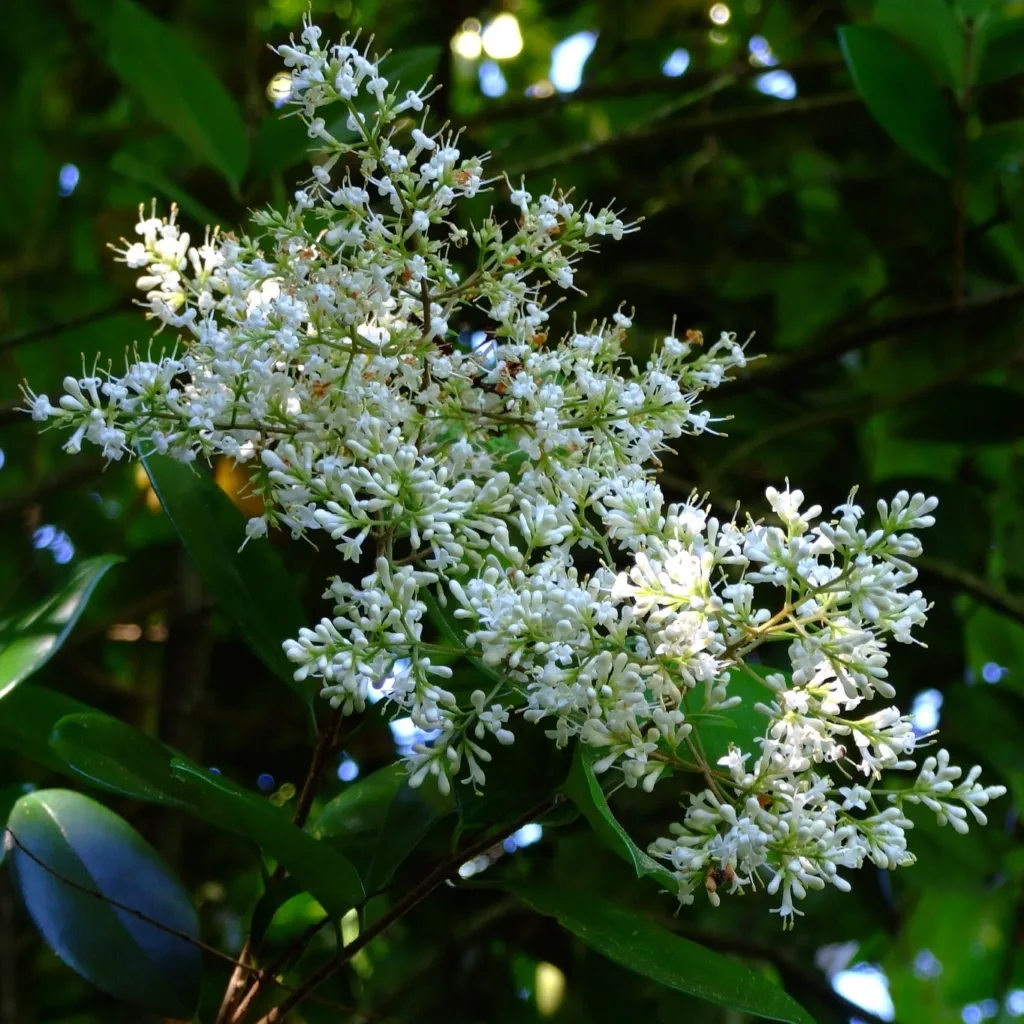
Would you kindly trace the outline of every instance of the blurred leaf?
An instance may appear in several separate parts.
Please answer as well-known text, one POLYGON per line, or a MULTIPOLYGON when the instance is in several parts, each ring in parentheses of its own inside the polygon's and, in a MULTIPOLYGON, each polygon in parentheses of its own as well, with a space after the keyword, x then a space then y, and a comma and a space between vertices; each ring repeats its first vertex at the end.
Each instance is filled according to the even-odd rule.
POLYGON ((979 84, 984 85, 999 82, 1016 75, 1024 73, 1024 18, 1018 17, 1012 19, 1008 18, 992 26, 987 32, 977 77, 979 84))
POLYGON ((299 683, 294 680, 294 668, 283 652, 282 641, 295 637, 308 621, 302 609, 293 580, 267 538, 249 543, 239 550, 245 538, 245 518, 210 477, 168 457, 149 455, 142 457, 154 489, 215 600, 249 646, 271 670, 311 707, 317 687, 312 679, 299 683))
POLYGON ((96 801, 77 793, 57 789, 36 792, 22 797, 15 806, 7 825, 18 839, 10 856, 15 883, 36 926, 55 953, 72 969, 114 997, 174 1018, 190 1018, 198 1005, 202 968, 199 949, 184 938, 174 936, 63 881, 131 907, 191 940, 198 937, 198 920, 187 893, 151 847, 124 820, 96 801))
POLYGON ((230 781, 195 764, 158 741, 117 720, 94 714, 73 714, 59 721, 52 732, 51 745, 70 767, 86 779, 124 795, 188 811, 218 827, 233 831, 255 842, 284 867, 337 918, 363 898, 363 888, 355 868, 345 857, 292 824, 285 811, 230 781))
POLYGON ((560 923, 593 949, 630 970, 683 993, 756 1016, 792 1024, 813 1024, 812 1018, 782 988, 740 963, 668 931, 628 910, 591 893, 581 893, 562 888, 505 883, 501 886, 540 913, 557 918, 560 923))
POLYGON ((968 174, 972 181, 984 182, 1009 165, 1018 167, 1024 154, 1024 122, 1016 121, 986 128, 980 135, 969 142, 967 153, 968 174))
POLYGON ((248 146, 244 121, 231 95, 192 49, 171 28, 130 0, 113 0, 114 6, 109 25, 109 63, 118 76, 141 96, 151 114, 191 148, 196 155, 221 172, 236 190, 248 164, 248 146))
POLYGON ((1024 699, 1020 694, 994 686, 978 685, 970 687, 961 684, 951 687, 945 696, 943 707, 943 738, 946 742, 957 741, 974 752, 976 756, 1005 773, 1024 773, 1024 745, 1020 741, 1020 723, 1024 721, 1024 699))
POLYGON ((1002 686, 1012 689, 1018 693, 1024 693, 1024 626, 986 607, 977 607, 967 618, 965 626, 965 640, 967 669, 972 682, 983 685, 987 683, 987 674, 1002 686))
POLYGON ((1010 388, 978 383, 946 384, 924 396, 902 406, 890 414, 889 422, 892 432, 898 436, 922 444, 942 443, 993 444, 1009 443, 1024 435, 1024 418, 1021 414, 1024 396, 1010 388))
POLYGON ((111 170, 143 185, 179 206, 183 213, 202 225, 214 225, 222 223, 223 219, 168 178, 158 169, 145 163, 129 153, 123 151, 117 153, 111 158, 110 165, 111 170))
POLYGON ((951 113, 940 88, 932 81, 927 65, 892 38, 884 29, 872 26, 850 25, 839 28, 839 37, 844 56, 857 89, 873 117, 898 145, 920 162, 937 173, 948 176, 951 172, 954 149, 954 128, 951 113))
POLYGON ((125 560, 121 556, 105 555, 83 561, 75 567, 68 582, 58 591, 24 615, 0 623, 0 699, 8 694, 16 685, 43 666, 61 646, 73 628, 95 588, 109 568, 125 560))
POLYGON ((933 65, 957 95, 962 91, 965 65, 965 41, 963 28, 952 6, 945 0, 877 0, 874 13, 874 22, 898 37, 918 55, 933 65))
POLYGON ((637 846, 614 816, 592 767, 593 754, 577 741, 571 769, 562 790, 577 806, 605 845, 623 859, 632 864, 638 878, 652 877, 670 892, 678 892, 679 885, 672 872, 637 846))
POLYGON ((322 809, 311 828, 313 834, 341 851, 359 870, 367 891, 372 893, 386 886, 397 869, 436 822, 456 809, 452 795, 444 796, 433 786, 409 787, 405 765, 396 762, 350 785, 322 809))

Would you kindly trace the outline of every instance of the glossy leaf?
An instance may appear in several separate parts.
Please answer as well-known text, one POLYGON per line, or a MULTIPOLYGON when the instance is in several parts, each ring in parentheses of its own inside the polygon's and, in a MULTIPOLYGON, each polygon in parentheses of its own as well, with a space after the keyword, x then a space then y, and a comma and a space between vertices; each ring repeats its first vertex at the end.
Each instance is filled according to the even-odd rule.
POLYGON ((295 637, 308 622, 285 566, 268 541, 252 541, 239 550, 245 538, 245 518, 209 476, 167 457, 150 455, 143 460, 156 493, 182 539, 213 597, 249 646, 278 677, 298 693, 311 706, 316 687, 311 679, 298 684, 294 679, 294 667, 283 654, 282 640, 295 637))
POLYGON ((987 32, 978 70, 978 83, 984 85, 1000 82, 1016 75, 1024 74, 1024 19, 1017 17, 994 24, 987 32))
POLYGON ((124 560, 121 556, 108 555, 85 560, 76 567, 67 583, 58 591, 22 616, 0 623, 0 698, 4 697, 19 683, 44 665, 56 652, 72 630, 96 586, 110 568, 124 560))
POLYGON ((88 893, 96 893, 136 910, 181 935, 194 939, 198 936, 198 920, 188 894, 152 848, 120 817, 89 797, 58 788, 22 796, 11 813, 7 826, 17 839, 10 854, 14 880, 29 913, 47 943, 64 962, 98 988, 122 1000, 177 1019, 192 1017, 198 1002, 202 968, 199 949, 185 938, 173 935, 88 893))
POLYGON ((52 770, 75 777, 76 773, 58 756, 49 743, 51 731, 60 719, 68 715, 83 713, 99 713, 87 705, 59 692, 30 683, 24 683, 6 696, 0 703, 0 748, 13 751, 33 762, 52 770))
POLYGON ((248 161, 248 144, 244 122, 234 99, 204 62, 176 32, 131 0, 114 0, 109 26, 109 64, 117 75, 142 98, 149 112, 188 146, 196 156, 221 172, 231 185, 237 188, 245 172, 248 161))
POLYGON ((403 764, 392 764, 349 786, 322 809, 311 829, 314 835, 342 851, 360 870, 367 892, 374 892, 387 885, 396 870, 435 823, 455 810, 454 797, 441 795, 436 787, 427 785, 414 789, 408 785, 407 772, 403 764))
POLYGON ((944 175, 951 174, 954 149, 954 124, 950 109, 939 86, 935 83, 926 64, 883 29, 875 26, 843 26, 839 31, 841 47, 855 85, 873 117, 897 144, 917 160, 935 172, 944 175))
POLYGON ((951 4, 944 0, 877 0, 874 13, 874 22, 899 38, 917 54, 933 66, 955 93, 959 94, 963 88, 965 64, 965 36, 964 29, 951 4))
POLYGON ((637 846, 614 816, 593 769, 591 752, 578 742, 569 775, 562 790, 576 805, 605 845, 633 866, 638 878, 651 877, 671 892, 678 891, 678 883, 669 870, 637 846))
POLYGON ((593 893, 581 893, 563 888, 503 883, 503 887, 540 913, 552 917, 593 949, 630 970, 683 993, 762 1018, 794 1024, 814 1024, 812 1018, 782 988, 738 962, 674 934, 625 908, 610 902, 593 893))
POLYGON ((59 721, 52 732, 51 745, 68 766, 85 778, 112 791, 135 798, 185 810, 213 824, 250 839, 284 867, 337 918, 363 898, 363 888, 356 869, 343 855, 292 824, 286 813, 262 798, 188 760, 157 740, 116 720, 93 714, 75 714, 59 721))

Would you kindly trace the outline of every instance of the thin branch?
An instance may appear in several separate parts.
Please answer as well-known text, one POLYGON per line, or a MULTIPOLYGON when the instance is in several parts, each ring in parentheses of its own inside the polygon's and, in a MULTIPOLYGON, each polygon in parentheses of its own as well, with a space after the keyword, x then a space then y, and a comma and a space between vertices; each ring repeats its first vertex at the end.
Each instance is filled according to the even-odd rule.
POLYGON ((753 364, 748 374, 734 380, 729 389, 729 394, 733 395, 768 384, 797 370, 805 370, 830 361, 846 353, 887 338, 947 323, 951 319, 969 316, 980 311, 996 309, 1024 301, 1024 284, 964 300, 960 304, 943 303, 911 311, 851 332, 841 333, 826 332, 817 343, 811 343, 789 358, 763 360, 753 364))
POLYGON ((550 151, 532 162, 527 162, 509 169, 509 177, 536 172, 599 153, 608 152, 667 136, 675 138, 688 133, 701 133, 765 122, 778 123, 823 111, 861 103, 859 96, 851 92, 838 92, 786 102, 779 101, 716 113, 711 113, 684 120, 667 120, 614 135, 606 139, 591 140, 569 147, 550 151))
POLYGON ((29 329, 0 338, 0 351, 13 348, 71 329, 85 326, 118 313, 130 311, 134 307, 122 299, 105 307, 79 316, 29 329))
MULTIPOLYGON (((489 105, 481 113, 462 119, 469 131, 501 121, 544 116, 563 110, 566 106, 589 102, 684 92, 711 82, 726 72, 737 79, 744 79, 765 73, 766 68, 743 62, 731 68, 703 69, 675 77, 662 75, 623 82, 617 81, 588 83, 569 93, 555 93, 551 96, 489 105)), ((795 74, 812 73, 832 70, 844 66, 841 57, 827 58, 777 65, 795 74)))
POLYGON ((1024 600, 999 589, 970 571, 940 559, 929 556, 919 556, 913 560, 923 573, 932 575, 951 583, 957 588, 970 594, 981 603, 1024 624, 1024 600))
POLYGON ((514 822, 493 835, 486 836, 443 861, 400 899, 385 913, 329 961, 312 974, 296 991, 262 1018, 257 1024, 275 1024, 325 981, 395 922, 413 909, 443 883, 457 874, 462 864, 499 844, 505 838, 562 802, 565 798, 561 793, 541 801, 514 822))
MULTIPOLYGON (((342 719, 341 709, 333 711, 320 732, 300 794, 293 818, 293 824, 300 829, 305 825, 312 806, 324 767, 334 748, 342 719)), ((235 1012, 240 1005, 249 1005, 253 989, 257 994, 267 978, 267 972, 249 965, 252 949, 250 936, 246 940, 239 957, 240 962, 230 977, 214 1024, 225 1024, 236 1019, 235 1012), (250 991, 246 992, 249 973, 255 974, 250 991)), ((279 881, 286 873, 284 868, 278 864, 270 882, 279 881)))

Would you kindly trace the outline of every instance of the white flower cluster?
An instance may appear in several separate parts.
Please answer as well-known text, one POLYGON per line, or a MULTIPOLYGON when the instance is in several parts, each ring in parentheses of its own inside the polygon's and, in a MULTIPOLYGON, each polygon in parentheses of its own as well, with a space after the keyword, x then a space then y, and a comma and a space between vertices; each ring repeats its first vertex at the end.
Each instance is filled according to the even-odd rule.
POLYGON ((247 465, 266 512, 248 523, 248 540, 284 525, 296 536, 322 533, 365 574, 358 584, 332 579, 333 614, 285 645, 299 678, 316 678, 332 704, 348 713, 364 710, 369 688, 388 677, 393 705, 436 739, 415 746, 408 760, 413 785, 432 775, 445 792, 455 777, 483 786, 494 743, 512 744, 516 718, 540 724, 560 747, 574 738, 594 751, 596 772, 619 769, 625 784, 650 790, 667 769, 695 774, 707 788, 691 797, 684 821, 651 848, 674 867, 683 902, 698 888, 739 890, 765 877, 787 920, 807 888, 847 884, 837 871, 869 860, 889 867, 908 863, 903 804, 920 801, 960 831, 1002 787, 980 787, 975 769, 961 785, 944 752, 928 759, 910 787, 877 789, 883 770, 911 770, 917 739, 906 717, 890 706, 858 720, 850 712, 874 696, 895 696, 886 676, 887 638, 906 643, 927 612, 910 561, 921 549, 912 531, 931 525, 935 500, 899 493, 869 532, 852 497, 828 523, 794 491, 767 493, 781 526, 713 518, 697 499, 668 505, 656 480, 658 456, 674 438, 704 432, 712 421, 697 399, 746 362, 743 349, 729 333, 707 346, 698 331, 665 338, 642 368, 625 355, 627 314, 549 338, 550 289, 573 290, 575 261, 601 238, 636 231, 612 210, 577 206, 556 190, 537 196, 509 184, 516 219, 461 226, 455 204, 486 189, 482 157, 460 153, 459 135, 426 130, 426 87, 401 93, 382 76, 377 61, 347 42, 322 47, 319 28, 307 22, 300 40, 278 50, 292 74, 292 98, 316 146, 312 174, 287 211, 256 213, 253 237, 211 232, 198 247, 174 220, 141 212, 137 239, 117 252, 135 270, 151 316, 182 334, 173 352, 134 354, 122 375, 97 371, 67 381, 58 405, 27 390, 31 413, 69 430, 68 452, 89 440, 113 460, 141 445, 184 461, 225 455, 247 465), (743 671, 764 687, 765 734, 710 765, 700 740, 700 723, 726 714, 743 699, 731 690, 743 671), (750 668, 750 654, 767 642, 786 643, 792 672, 761 675, 750 668), (450 664, 467 656, 487 690, 458 686, 450 664), (859 781, 836 787, 835 771, 859 781))

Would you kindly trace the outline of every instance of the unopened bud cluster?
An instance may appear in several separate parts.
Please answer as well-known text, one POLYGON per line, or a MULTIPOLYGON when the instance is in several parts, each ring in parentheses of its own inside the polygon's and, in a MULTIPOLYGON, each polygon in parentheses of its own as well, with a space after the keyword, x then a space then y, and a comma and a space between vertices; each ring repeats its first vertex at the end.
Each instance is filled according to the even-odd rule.
POLYGON ((706 345, 698 332, 664 338, 641 367, 623 349, 630 318, 622 312, 556 339, 547 333, 552 291, 573 292, 576 260, 599 240, 636 231, 613 210, 576 205, 556 190, 537 196, 510 184, 513 216, 460 227, 454 207, 488 187, 482 157, 462 154, 458 134, 427 130, 427 86, 403 93, 353 44, 321 45, 320 29, 306 23, 300 40, 278 50, 292 74, 292 97, 315 148, 312 174, 287 210, 256 213, 253 237, 211 232, 197 245, 175 220, 144 212, 118 257, 137 271, 151 316, 181 335, 172 350, 134 352, 122 374, 107 370, 67 379, 59 403, 26 391, 33 416, 68 430, 70 453, 89 441, 114 460, 140 446, 185 461, 225 456, 247 465, 267 511, 247 525, 248 540, 277 527, 334 544, 344 557, 373 567, 360 581, 330 580, 333 614, 285 644, 299 679, 315 678, 334 707, 362 712, 371 687, 389 680, 388 700, 431 736, 407 757, 413 785, 431 777, 446 792, 456 778, 480 788, 496 745, 512 744, 519 722, 537 724, 560 747, 575 739, 593 753, 594 768, 649 791, 669 769, 700 780, 680 823, 650 847, 674 869, 681 901, 764 885, 791 922, 796 899, 827 884, 849 888, 842 869, 908 865, 906 804, 921 803, 961 832, 1003 788, 961 777, 942 749, 916 766, 918 739, 907 717, 889 704, 865 716, 862 704, 896 695, 886 673, 889 641, 908 643, 927 612, 912 563, 937 501, 901 492, 869 522, 852 497, 827 520, 795 490, 766 492, 779 525, 738 517, 721 521, 696 499, 667 504, 655 476, 659 453, 684 434, 700 434, 713 422, 698 400, 746 362, 744 350, 729 333, 706 345), (699 724, 730 714, 741 674, 760 686, 764 733, 709 764, 699 724), (785 645, 789 672, 755 670, 750 657, 772 643, 785 645), (463 656, 477 668, 473 690, 456 685, 450 664, 463 656))

